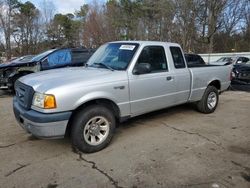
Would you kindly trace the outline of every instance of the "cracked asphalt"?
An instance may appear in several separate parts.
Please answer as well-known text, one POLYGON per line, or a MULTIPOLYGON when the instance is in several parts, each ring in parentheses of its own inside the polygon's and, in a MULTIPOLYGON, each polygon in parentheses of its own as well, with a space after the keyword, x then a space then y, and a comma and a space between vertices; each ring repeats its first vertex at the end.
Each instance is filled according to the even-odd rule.
POLYGON ((229 91, 221 94, 219 105, 215 113, 206 115, 195 111, 192 105, 183 105, 140 116, 120 125, 111 144, 105 149, 95 154, 84 154, 71 148, 70 139, 52 140, 40 140, 33 137, 24 132, 15 121, 12 111, 12 97, 0 92, 0 187, 30 188, 56 188, 67 187, 82 188, 109 187, 122 188, 129 187, 138 188, 142 187, 199 188, 225 188, 229 187, 250 188, 250 93, 229 91))

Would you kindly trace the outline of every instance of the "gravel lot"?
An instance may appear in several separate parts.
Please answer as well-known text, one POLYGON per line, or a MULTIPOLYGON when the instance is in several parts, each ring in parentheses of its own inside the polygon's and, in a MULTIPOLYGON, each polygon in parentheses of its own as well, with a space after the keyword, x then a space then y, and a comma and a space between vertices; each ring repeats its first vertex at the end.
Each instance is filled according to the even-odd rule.
POLYGON ((69 139, 55 140, 39 140, 25 133, 17 124, 12 113, 12 97, 0 93, 0 187, 6 188, 11 187, 41 187, 45 188, 68 187, 80 188, 111 187, 178 187, 185 188, 190 187, 194 188, 207 187, 221 188, 228 187, 250 188, 250 93, 230 91, 222 94, 220 100, 219 105, 215 113, 206 115, 196 112, 191 105, 184 105, 152 113, 131 120, 119 126, 113 140, 109 147, 97 153, 91 154, 83 154, 72 151, 69 139))

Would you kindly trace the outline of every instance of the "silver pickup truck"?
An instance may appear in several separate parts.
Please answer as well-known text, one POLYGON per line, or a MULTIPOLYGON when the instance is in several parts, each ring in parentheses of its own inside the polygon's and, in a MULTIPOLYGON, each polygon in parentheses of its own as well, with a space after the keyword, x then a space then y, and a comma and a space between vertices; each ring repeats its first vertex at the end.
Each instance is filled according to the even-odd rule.
POLYGON ((100 47, 89 60, 85 67, 67 68, 46 71, 25 76, 18 80, 15 85, 16 95, 14 98, 13 105, 15 116, 20 125, 28 132, 40 138, 57 138, 64 137, 69 131, 73 146, 84 152, 95 152, 100 150, 107 146, 110 142, 114 133, 117 123, 142 114, 172 106, 187 103, 195 103, 198 110, 203 113, 211 113, 216 109, 219 98, 219 92, 228 89, 230 82, 230 67, 206 65, 190 68, 187 67, 181 47, 177 44, 164 42, 136 41, 121 41, 107 43, 100 47))

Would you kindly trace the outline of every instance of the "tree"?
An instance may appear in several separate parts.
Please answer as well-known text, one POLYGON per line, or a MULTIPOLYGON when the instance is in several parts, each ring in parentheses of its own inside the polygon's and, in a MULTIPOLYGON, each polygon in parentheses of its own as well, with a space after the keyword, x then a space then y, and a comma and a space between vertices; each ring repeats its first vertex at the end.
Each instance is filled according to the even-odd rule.
POLYGON ((50 27, 48 31, 47 30, 47 35, 49 40, 52 41, 52 45, 57 46, 63 45, 64 46, 78 46, 82 43, 80 41, 81 23, 79 20, 75 19, 75 15, 71 14, 56 14, 53 19, 50 27))
POLYGON ((14 16, 15 20, 14 23, 15 29, 13 33, 14 38, 20 50, 20 54, 24 55, 25 54, 35 53, 36 52, 36 48, 39 38, 40 31, 39 18, 40 14, 38 9, 35 6, 35 5, 28 1, 22 5, 22 2, 19 6, 19 10, 14 16))
POLYGON ((89 11, 88 16, 86 19, 84 33, 84 44, 88 47, 95 47, 99 46, 105 42, 107 42, 108 34, 107 32, 106 34, 105 21, 103 12, 99 11, 98 12, 98 7, 90 7, 89 11))
POLYGON ((43 0, 40 6, 41 7, 40 10, 41 15, 43 20, 43 24, 44 23, 47 28, 51 22, 52 21, 55 14, 56 9, 54 4, 53 1, 49 0, 43 0))
POLYGON ((224 52, 229 52, 233 49, 236 51, 250 51, 250 0, 108 0, 101 4, 96 1, 91 4, 84 4, 73 14, 55 14, 55 7, 52 0, 43 0, 43 3, 39 9, 29 2, 19 4, 18 0, 0 0, 0 30, 3 34, 3 42, 6 53, 9 59, 16 51, 19 54, 36 53, 51 47, 66 46, 76 46, 97 47, 106 42, 116 40, 149 40, 170 41, 180 43, 185 51, 199 53, 224 52))
POLYGON ((189 52, 194 51, 195 51, 196 41, 197 32, 196 23, 196 18, 198 14, 198 9, 200 6, 196 1, 192 0, 184 0, 186 1, 180 0, 175 0, 174 5, 174 9, 176 10, 176 14, 173 16, 175 17, 173 21, 174 22, 174 26, 173 27, 172 32, 174 32, 174 40, 179 43, 180 43, 184 50, 189 52))
POLYGON ((12 52, 11 49, 11 36, 13 32, 13 16, 16 11, 17 11, 20 4, 17 0, 1 0, 0 3, 0 24, 3 30, 4 37, 5 41, 5 48, 7 59, 11 59, 12 52))
POLYGON ((74 23, 73 26, 77 32, 75 34, 75 38, 74 36, 76 43, 76 45, 80 45, 82 46, 84 42, 83 40, 84 36, 84 30, 87 16, 89 9, 89 5, 85 4, 81 6, 79 11, 76 11, 75 14, 76 18, 74 23), (77 41, 78 39, 78 43, 77 41))

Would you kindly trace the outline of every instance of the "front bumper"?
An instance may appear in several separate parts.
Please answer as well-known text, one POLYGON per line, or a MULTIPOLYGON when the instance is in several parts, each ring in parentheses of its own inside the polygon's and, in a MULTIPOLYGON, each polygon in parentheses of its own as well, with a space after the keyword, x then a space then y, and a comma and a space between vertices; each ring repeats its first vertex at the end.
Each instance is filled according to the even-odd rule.
POLYGON ((34 110, 27 110, 20 106, 15 97, 14 96, 13 103, 13 109, 16 119, 22 128, 33 135, 39 138, 60 138, 64 137, 69 119, 72 113, 73 112, 64 112, 47 114, 38 112, 34 110))
POLYGON ((249 71, 245 72, 247 71, 243 72, 238 72, 234 71, 235 76, 234 76, 232 80, 232 84, 244 84, 242 85, 246 84, 250 84, 250 73, 249 71))

